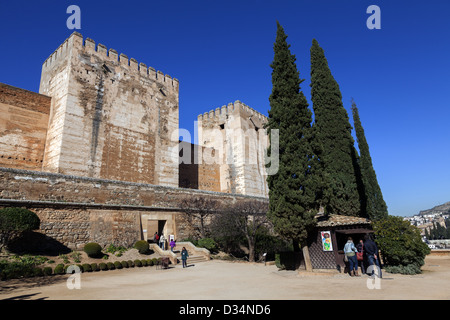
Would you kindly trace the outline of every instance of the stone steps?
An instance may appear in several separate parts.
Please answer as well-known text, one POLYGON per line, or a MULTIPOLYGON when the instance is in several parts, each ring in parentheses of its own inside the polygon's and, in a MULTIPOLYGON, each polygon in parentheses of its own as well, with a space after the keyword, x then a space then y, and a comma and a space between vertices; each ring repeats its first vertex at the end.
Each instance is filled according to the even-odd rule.
MULTIPOLYGON (((187 263, 190 264, 194 263, 205 262, 209 260, 203 255, 196 255, 188 251, 189 255, 188 260, 187 258, 187 263)), ((174 250, 174 252, 177 256, 177 258, 181 264, 181 251, 178 250, 174 250)))

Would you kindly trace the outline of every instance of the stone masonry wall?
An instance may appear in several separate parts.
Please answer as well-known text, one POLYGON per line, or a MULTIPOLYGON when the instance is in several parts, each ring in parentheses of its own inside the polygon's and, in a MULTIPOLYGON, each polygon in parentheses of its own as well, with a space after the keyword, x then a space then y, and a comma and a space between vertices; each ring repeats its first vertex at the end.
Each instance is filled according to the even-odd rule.
POLYGON ((59 241, 70 248, 80 248, 89 241, 95 241, 103 245, 114 243, 128 246, 143 238, 143 217, 152 216, 157 220, 159 214, 164 213, 166 219, 172 219, 173 231, 178 239, 184 239, 190 234, 179 204, 182 199, 190 199, 194 197, 210 197, 220 202, 222 208, 238 201, 254 200, 267 202, 268 198, 263 198, 188 189, 109 180, 6 168, 0 168, 0 206, 13 206, 26 207, 37 213, 41 220, 41 232, 59 241))
POLYGON ((172 186, 178 186, 178 95, 179 81, 175 79, 122 54, 118 55, 117 51, 95 43, 92 39, 86 38, 75 32, 43 63, 40 92, 53 97, 44 163, 44 171, 81 176, 172 186))
POLYGON ((22 169, 37 170, 41 170, 42 166, 50 108, 51 98, 43 95, 0 83, 0 166, 22 169))

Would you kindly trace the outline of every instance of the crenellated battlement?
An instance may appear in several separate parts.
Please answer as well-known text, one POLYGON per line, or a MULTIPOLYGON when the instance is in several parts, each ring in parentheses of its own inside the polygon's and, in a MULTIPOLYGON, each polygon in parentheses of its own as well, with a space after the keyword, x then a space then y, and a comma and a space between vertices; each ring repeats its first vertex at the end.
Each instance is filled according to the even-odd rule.
POLYGON ((244 103, 238 100, 233 103, 229 103, 219 108, 214 109, 199 115, 198 116, 198 120, 204 121, 208 121, 210 119, 216 119, 224 115, 239 114, 243 112, 250 115, 250 116, 258 118, 259 120, 263 122, 267 121, 267 117, 244 103))
POLYGON ((94 40, 88 37, 83 40, 83 36, 79 32, 74 32, 43 62, 43 70, 51 68, 59 61, 66 58, 73 48, 83 49, 87 52, 95 55, 107 61, 109 61, 126 69, 130 72, 141 76, 150 78, 162 83, 178 88, 179 84, 179 80, 158 70, 157 72, 153 67, 148 67, 143 62, 139 63, 135 58, 129 58, 126 54, 122 53, 118 54, 116 50, 111 48, 109 49, 104 45, 100 43, 96 44, 94 40))

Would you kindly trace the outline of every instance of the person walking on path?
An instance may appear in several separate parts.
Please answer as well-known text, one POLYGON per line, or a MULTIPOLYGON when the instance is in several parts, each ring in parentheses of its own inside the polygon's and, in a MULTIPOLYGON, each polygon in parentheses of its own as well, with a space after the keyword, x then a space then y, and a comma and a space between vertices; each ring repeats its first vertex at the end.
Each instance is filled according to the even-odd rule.
POLYGON ((365 251, 369 264, 369 271, 371 268, 371 276, 374 276, 375 269, 377 266, 377 275, 380 279, 382 276, 380 264, 378 257, 378 249, 376 243, 372 240, 368 234, 366 234, 364 238, 365 239, 364 243, 364 247, 365 251))
POLYGON ((184 246, 181 252, 181 256, 183 268, 187 267, 187 259, 189 256, 188 252, 184 246))
POLYGON ((351 237, 349 237, 347 242, 344 247, 344 252, 348 259, 349 265, 349 270, 350 276, 359 276, 358 273, 358 262, 356 256, 357 249, 356 248, 351 237))
POLYGON ((170 242, 171 251, 173 252, 173 250, 176 245, 176 244, 174 240, 173 238, 170 242))

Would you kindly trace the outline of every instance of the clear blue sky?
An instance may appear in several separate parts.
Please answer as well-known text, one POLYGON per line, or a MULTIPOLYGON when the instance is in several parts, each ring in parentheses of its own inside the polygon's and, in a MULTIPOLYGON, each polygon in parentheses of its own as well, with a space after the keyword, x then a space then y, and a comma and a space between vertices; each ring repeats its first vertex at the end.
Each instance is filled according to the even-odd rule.
POLYGON ((333 74, 340 86, 344 104, 350 115, 350 98, 354 98, 358 106, 376 171, 390 214, 407 216, 450 200, 450 18, 450 0, 409 1, 359 0, 276 0, 142 1, 10 1, 0 0, 1 49, 0 54, 0 82, 38 92, 42 62, 74 31, 66 28, 67 8, 72 3, 81 7, 81 34, 155 68, 180 80, 180 127, 192 131, 197 115, 239 99, 265 115, 270 107, 268 99, 271 91, 271 67, 277 20, 284 26, 302 78, 302 89, 309 100, 310 47, 313 38, 317 39, 324 50, 333 74), (367 7, 374 4, 381 8, 381 30, 370 30, 366 27, 367 7))

